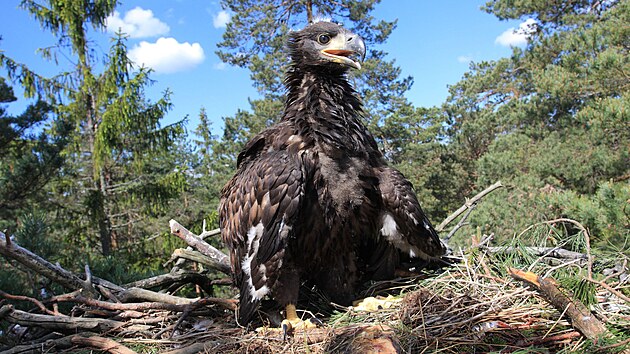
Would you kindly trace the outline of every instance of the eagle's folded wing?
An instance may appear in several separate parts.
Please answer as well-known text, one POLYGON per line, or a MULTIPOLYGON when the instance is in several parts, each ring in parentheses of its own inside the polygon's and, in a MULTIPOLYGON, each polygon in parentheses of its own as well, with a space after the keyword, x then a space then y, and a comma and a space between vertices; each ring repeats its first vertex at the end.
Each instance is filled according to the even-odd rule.
POLYGON ((252 160, 241 165, 236 175, 224 188, 220 205, 222 237, 224 242, 230 250, 234 280, 240 290, 240 302, 238 322, 243 324, 248 322, 259 302, 273 287, 278 278, 279 270, 282 265, 288 238, 291 234, 299 210, 300 200, 303 194, 303 182, 302 171, 293 159, 284 151, 262 152, 252 160))

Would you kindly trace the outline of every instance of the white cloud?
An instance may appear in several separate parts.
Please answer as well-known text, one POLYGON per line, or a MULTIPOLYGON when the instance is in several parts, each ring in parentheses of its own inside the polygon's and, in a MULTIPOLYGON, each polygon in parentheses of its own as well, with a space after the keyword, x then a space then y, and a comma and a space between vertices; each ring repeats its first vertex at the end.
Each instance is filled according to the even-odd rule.
POLYGON ((220 63, 215 63, 213 67, 217 70, 223 70, 227 68, 227 64, 224 62, 218 62, 220 63))
POLYGON ((129 51, 129 57, 137 64, 152 68, 157 73, 173 73, 188 70, 193 68, 205 60, 205 55, 203 49, 199 43, 195 43, 191 44, 187 42, 179 43, 175 38, 167 38, 161 37, 155 43, 151 43, 144 41, 141 42, 129 51))
POLYGON ((138 7, 126 12, 123 18, 121 18, 120 13, 116 11, 106 19, 106 27, 108 32, 113 33, 120 31, 126 34, 131 38, 141 38, 157 36, 167 34, 170 29, 168 25, 156 18, 151 10, 146 10, 138 7))
POLYGON ((472 61, 472 57, 470 56, 462 55, 457 57, 457 61, 461 63, 468 63, 472 61))
POLYGON ((527 44, 527 40, 530 35, 535 31, 537 22, 533 19, 529 19, 524 22, 520 24, 518 29, 511 28, 507 30, 500 35, 496 38, 495 43, 499 44, 503 46, 521 46, 527 44))
POLYGON ((226 27, 227 23, 229 23, 231 19, 231 16, 227 11, 223 10, 217 14, 213 16, 213 26, 216 28, 222 28, 226 27))

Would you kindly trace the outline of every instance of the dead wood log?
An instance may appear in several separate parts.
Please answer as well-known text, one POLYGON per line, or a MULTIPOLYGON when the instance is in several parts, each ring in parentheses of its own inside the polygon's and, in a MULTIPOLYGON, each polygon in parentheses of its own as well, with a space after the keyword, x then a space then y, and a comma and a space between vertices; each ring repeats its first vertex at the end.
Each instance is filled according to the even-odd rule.
POLYGON ((97 336, 85 337, 76 335, 71 338, 71 342, 80 346, 85 347, 93 348, 104 351, 114 354, 135 354, 136 352, 121 344, 111 339, 97 336))
POLYGON ((114 354, 132 354, 136 352, 119 343, 111 339, 100 337, 90 333, 81 333, 79 334, 74 334, 55 339, 50 339, 36 343, 16 346, 5 351, 0 352, 0 354, 6 354, 49 353, 78 346, 94 348, 114 354))
POLYGON ((171 258, 182 258, 191 261, 203 264, 214 269, 216 269, 217 264, 214 260, 198 251, 185 249, 180 248, 173 251, 171 258))
MULTIPOLYGON (((185 303, 147 302, 135 303, 115 303, 88 298, 72 293, 65 296, 61 295, 54 298, 54 302, 73 302, 82 304, 107 310, 122 311, 136 311, 159 310, 164 310, 176 312, 181 312, 188 311, 192 308, 197 308, 202 306, 215 304, 229 310, 235 310, 236 304, 236 300, 209 297, 196 300, 188 299, 192 301, 185 303)), ((160 295, 165 294, 156 293, 160 295)))
POLYGON ((211 260, 211 267, 226 274, 231 274, 231 268, 229 262, 229 257, 219 250, 207 243, 203 239, 189 231, 175 220, 170 220, 169 225, 170 225, 171 233, 179 237, 192 247, 193 247, 206 256, 211 260))
POLYGON ((63 315, 54 315, 56 316, 38 314, 34 314, 14 309, 12 305, 4 305, 0 310, 0 319, 4 320, 10 323, 31 327, 39 327, 62 332, 77 331, 88 331, 101 333, 107 331, 120 329, 124 326, 125 330, 134 331, 141 331, 148 330, 151 326, 137 325, 129 325, 124 322, 106 319, 96 318, 71 317, 63 315))
POLYGON ((535 287, 538 292, 552 305, 562 314, 566 314, 574 328, 587 338, 596 343, 602 336, 611 336, 604 324, 592 314, 584 304, 568 295, 552 277, 544 278, 539 276, 532 272, 526 272, 513 268, 509 268, 509 274, 514 278, 525 282, 535 287))

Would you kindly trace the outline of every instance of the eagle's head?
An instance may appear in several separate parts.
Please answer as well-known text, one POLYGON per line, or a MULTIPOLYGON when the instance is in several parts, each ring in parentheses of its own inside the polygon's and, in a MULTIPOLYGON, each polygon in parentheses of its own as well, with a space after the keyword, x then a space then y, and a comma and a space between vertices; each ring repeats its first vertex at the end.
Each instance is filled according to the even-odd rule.
POLYGON ((316 22, 299 31, 291 32, 288 45, 293 64, 298 67, 315 69, 320 68, 332 71, 345 71, 350 68, 361 69, 361 63, 365 56, 365 45, 363 39, 359 36, 339 25, 329 22, 316 22))

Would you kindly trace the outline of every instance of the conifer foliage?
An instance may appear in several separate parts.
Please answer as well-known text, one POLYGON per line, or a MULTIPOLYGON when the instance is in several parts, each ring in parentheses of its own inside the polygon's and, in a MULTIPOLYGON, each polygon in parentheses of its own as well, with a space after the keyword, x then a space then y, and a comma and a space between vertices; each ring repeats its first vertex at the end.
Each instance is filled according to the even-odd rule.
MULTIPOLYGON (((135 246, 161 228, 154 224, 155 217, 164 213, 171 199, 178 196, 185 187, 185 177, 169 158, 170 150, 177 141, 184 138, 183 121, 169 126, 162 126, 160 121, 171 106, 168 90, 154 102, 145 97, 144 90, 151 82, 148 68, 136 68, 127 56, 126 40, 121 33, 113 38, 108 52, 101 58, 91 46, 90 31, 103 31, 105 18, 114 11, 117 1, 99 1, 81 2, 61 0, 39 1, 25 1, 20 5, 58 39, 57 43, 40 51, 44 57, 56 63, 62 58, 71 58, 73 65, 70 70, 48 78, 42 76, 10 58, 8 54, 0 53, 0 62, 5 68, 10 78, 20 83, 29 97, 40 97, 54 113, 53 124, 67 127, 63 133, 50 129, 43 131, 53 140, 63 139, 66 143, 60 153, 64 160, 56 175, 47 186, 48 195, 44 203, 34 206, 45 211, 60 240, 75 246, 75 250, 65 252, 68 257, 82 249, 85 256, 108 256, 117 251, 138 250, 135 246)), ((135 260, 145 258, 141 251, 135 260)))

